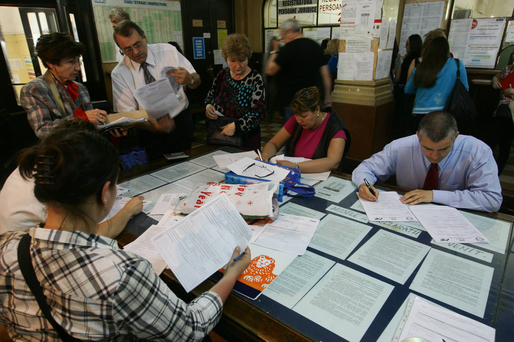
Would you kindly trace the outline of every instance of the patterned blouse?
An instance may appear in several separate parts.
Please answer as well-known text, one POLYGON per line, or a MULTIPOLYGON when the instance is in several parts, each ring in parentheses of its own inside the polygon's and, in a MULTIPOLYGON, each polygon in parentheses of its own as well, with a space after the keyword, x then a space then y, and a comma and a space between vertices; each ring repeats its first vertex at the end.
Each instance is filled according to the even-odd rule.
POLYGON ((261 122, 265 117, 266 110, 265 99, 265 89, 263 79, 253 68, 248 75, 240 80, 235 80, 231 77, 229 68, 225 68, 218 73, 209 92, 205 101, 205 105, 210 104, 223 115, 239 119, 236 124, 236 132, 249 132, 258 128, 261 122))
MULTIPOLYGON (((512 65, 507 65, 500 73, 500 81, 507 77, 510 73, 514 72, 514 64, 510 64, 512 65)), ((502 91, 500 100, 499 105, 504 105, 502 104, 508 105, 513 99, 514 101, 514 95, 505 95, 503 91, 502 91)))

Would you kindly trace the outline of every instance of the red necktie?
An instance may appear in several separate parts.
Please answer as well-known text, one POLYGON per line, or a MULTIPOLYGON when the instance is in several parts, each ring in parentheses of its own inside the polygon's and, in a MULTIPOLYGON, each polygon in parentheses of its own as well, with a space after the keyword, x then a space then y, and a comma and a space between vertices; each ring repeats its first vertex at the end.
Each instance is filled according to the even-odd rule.
POLYGON ((432 163, 430 168, 428 172, 424 183, 423 190, 438 190, 439 186, 439 178, 437 166, 439 164, 433 163, 432 163))

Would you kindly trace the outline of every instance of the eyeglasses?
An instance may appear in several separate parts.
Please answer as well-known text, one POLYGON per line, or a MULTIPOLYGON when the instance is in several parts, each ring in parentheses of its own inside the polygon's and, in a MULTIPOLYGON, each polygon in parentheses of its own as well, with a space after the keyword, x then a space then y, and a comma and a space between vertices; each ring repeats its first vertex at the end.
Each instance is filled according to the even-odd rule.
POLYGON ((123 50, 121 49, 120 48, 120 53, 123 54, 130 55, 133 53, 134 49, 140 51, 144 43, 144 41, 137 41, 133 46, 124 48, 123 50))

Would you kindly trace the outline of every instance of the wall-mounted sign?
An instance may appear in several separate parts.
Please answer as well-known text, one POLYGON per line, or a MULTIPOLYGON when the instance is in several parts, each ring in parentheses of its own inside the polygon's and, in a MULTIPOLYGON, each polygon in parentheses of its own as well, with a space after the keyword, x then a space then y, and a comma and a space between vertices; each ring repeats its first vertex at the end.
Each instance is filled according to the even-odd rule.
POLYGON ((218 29, 222 29, 226 28, 226 21, 224 20, 217 20, 217 27, 218 29))
POLYGON ((193 37, 193 47, 194 59, 205 59, 205 42, 203 37, 193 37))
POLYGON ((201 19, 193 19, 192 22, 192 26, 195 27, 203 27, 203 20, 201 19))

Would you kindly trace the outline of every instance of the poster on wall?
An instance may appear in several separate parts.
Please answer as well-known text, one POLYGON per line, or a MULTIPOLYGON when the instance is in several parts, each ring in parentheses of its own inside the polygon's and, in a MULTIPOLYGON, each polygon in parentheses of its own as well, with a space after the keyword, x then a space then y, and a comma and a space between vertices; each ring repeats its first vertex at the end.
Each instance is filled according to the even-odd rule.
POLYGON ((505 27, 506 18, 488 18, 486 19, 464 19, 452 20, 451 24, 449 37, 450 49, 455 58, 459 58, 463 62, 466 67, 487 68, 494 68, 498 52, 500 48, 501 42, 505 27))
POLYGON ((416 34, 420 35, 423 40, 424 35, 433 30, 441 27, 443 17, 445 9, 445 4, 444 0, 439 2, 419 3, 407 4, 405 5, 402 28, 399 48, 399 52, 402 56, 406 54, 405 44, 410 35, 416 34))
POLYGON ((283 22, 288 19, 295 19, 303 26, 315 26, 316 22, 318 7, 318 0, 279 0, 277 9, 278 19, 279 24, 283 22))
POLYGON ((183 42, 180 1, 171 1, 157 0, 153 1, 127 0, 92 0, 94 15, 103 62, 117 62, 116 53, 118 49, 113 39, 113 29, 108 16, 109 11, 116 7, 122 8, 130 15, 130 19, 142 28, 150 44, 157 43, 166 43, 173 40, 184 50, 183 42))

